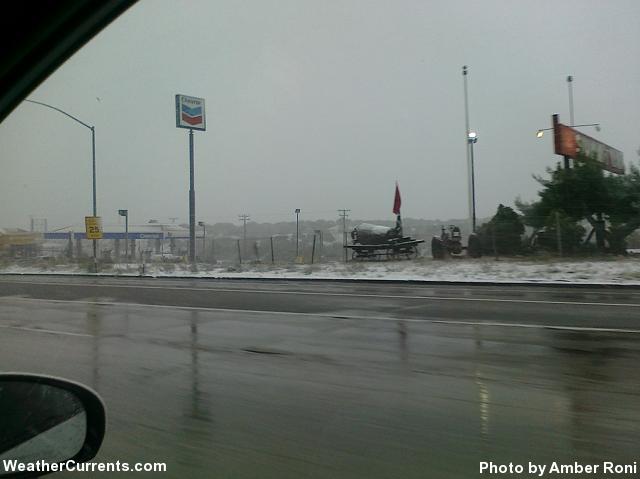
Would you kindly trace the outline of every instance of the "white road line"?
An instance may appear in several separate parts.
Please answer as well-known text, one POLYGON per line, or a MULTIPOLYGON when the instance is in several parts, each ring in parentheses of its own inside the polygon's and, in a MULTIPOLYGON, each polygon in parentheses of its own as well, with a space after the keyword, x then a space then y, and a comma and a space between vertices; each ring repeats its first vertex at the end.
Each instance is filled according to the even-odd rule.
POLYGON ((35 328, 24 327, 14 326, 8 326, 0 325, 0 329, 6 329, 22 331, 33 332, 48 334, 61 335, 79 337, 93 337, 88 334, 67 332, 63 331, 50 330, 35 328))
MULTIPOLYGON (((318 313, 300 313, 288 311, 250 310, 239 309, 181 306, 162 305, 79 300, 58 300, 19 298, 11 299, 21 302, 43 302, 67 304, 78 304, 117 307, 151 308, 193 311, 233 313, 234 314, 252 314, 290 316, 300 316, 312 318, 327 319, 347 321, 354 320, 362 320, 396 322, 446 324, 451 325, 499 327, 515 328, 544 329, 591 332, 640 334, 640 330, 632 329, 592 327, 536 324, 494 322, 475 320, 455 320, 443 318, 403 318, 347 315, 318 313)), ((65 333, 70 335, 89 336, 76 333, 65 333)), ((46 330, 34 330, 40 332, 46 330)))
POLYGON ((71 286, 103 288, 163 290, 208 292, 212 293, 219 292, 230 292, 252 294, 291 295, 314 296, 344 297, 390 299, 417 299, 431 301, 454 301, 529 304, 569 305, 588 306, 619 307, 640 307, 640 303, 613 303, 591 302, 565 301, 528 300, 518 299, 482 298, 432 296, 414 295, 389 295, 354 293, 343 293, 321 292, 264 290, 252 290, 228 288, 199 288, 129 285, 97 284, 60 283, 42 282, 20 282, 31 285, 62 286, 71 286))

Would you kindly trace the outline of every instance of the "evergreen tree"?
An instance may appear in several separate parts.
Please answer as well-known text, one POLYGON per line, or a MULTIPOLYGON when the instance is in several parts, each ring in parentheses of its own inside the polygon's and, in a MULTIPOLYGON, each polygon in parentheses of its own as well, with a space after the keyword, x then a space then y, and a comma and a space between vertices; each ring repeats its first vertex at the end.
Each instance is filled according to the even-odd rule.
POLYGON ((535 178, 544 188, 539 192, 540 200, 529 204, 516 201, 516 205, 524 215, 524 222, 538 231, 544 229, 542 243, 549 246, 556 228, 556 214, 560 215, 562 237, 566 237, 567 251, 576 251, 581 230, 580 222, 587 221, 591 226, 591 231, 584 241, 586 243, 595 235, 596 245, 601 252, 607 248, 616 253, 625 253, 625 238, 640 226, 640 171, 632 165, 630 173, 623 175, 607 175, 595 158, 583 156, 576 161, 574 167, 565 170, 558 165, 555 170, 548 169, 549 179, 535 178))
POLYGON ((478 235, 480 239, 484 253, 489 254, 516 254, 522 252, 522 243, 521 238, 524 232, 524 227, 521 218, 513 208, 500 204, 496 213, 489 222, 483 224, 478 230, 478 235))

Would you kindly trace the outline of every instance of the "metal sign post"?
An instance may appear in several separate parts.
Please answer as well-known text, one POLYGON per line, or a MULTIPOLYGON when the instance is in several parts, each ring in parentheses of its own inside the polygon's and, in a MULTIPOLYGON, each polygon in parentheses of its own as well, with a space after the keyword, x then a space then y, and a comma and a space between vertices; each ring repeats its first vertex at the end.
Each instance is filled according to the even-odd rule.
POLYGON ((194 158, 193 135, 193 129, 189 129, 189 167, 190 177, 189 200, 189 230, 190 234, 189 247, 189 258, 191 263, 195 263, 196 256, 195 227, 195 200, 194 177, 194 158))
POLYGON ((206 131, 205 110, 205 102, 203 98, 191 97, 179 94, 175 96, 176 114, 176 127, 189 129, 189 229, 190 233, 189 244, 189 259, 192 264, 196 262, 195 219, 195 199, 194 176, 194 153, 193 130, 206 131))

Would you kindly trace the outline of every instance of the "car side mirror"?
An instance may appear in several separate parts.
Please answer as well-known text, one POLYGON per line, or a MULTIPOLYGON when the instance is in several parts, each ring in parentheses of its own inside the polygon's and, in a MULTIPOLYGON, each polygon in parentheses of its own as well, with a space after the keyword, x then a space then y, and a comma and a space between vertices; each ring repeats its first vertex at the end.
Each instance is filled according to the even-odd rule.
POLYGON ((58 378, 36 375, 10 373, 12 374, 0 374, 0 475, 1 479, 36 477, 53 472, 60 471, 61 464, 70 461, 77 463, 85 462, 95 457, 102 443, 105 431, 105 409, 102 401, 96 393, 80 384, 58 378))

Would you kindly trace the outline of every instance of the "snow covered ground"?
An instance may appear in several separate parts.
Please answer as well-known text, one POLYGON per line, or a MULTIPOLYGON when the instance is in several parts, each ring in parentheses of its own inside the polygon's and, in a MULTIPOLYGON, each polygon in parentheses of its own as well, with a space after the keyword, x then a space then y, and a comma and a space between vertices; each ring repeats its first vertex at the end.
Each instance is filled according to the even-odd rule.
MULTIPOLYGON (((356 279, 379 280, 454 281, 494 282, 624 284, 640 285, 640 258, 631 257, 606 260, 525 260, 484 258, 479 260, 455 259, 440 261, 421 259, 414 261, 333 263, 309 265, 275 265, 265 264, 234 266, 221 266, 200 264, 194 269, 185 264, 145 264, 144 275, 158 277, 258 278, 285 279, 356 279)), ((52 266, 22 264, 0 266, 0 273, 25 274, 55 273, 60 274, 87 274, 87 266, 61 264, 52 266)), ((115 264, 103 267, 102 274, 139 276, 143 269, 138 265, 115 264)))

